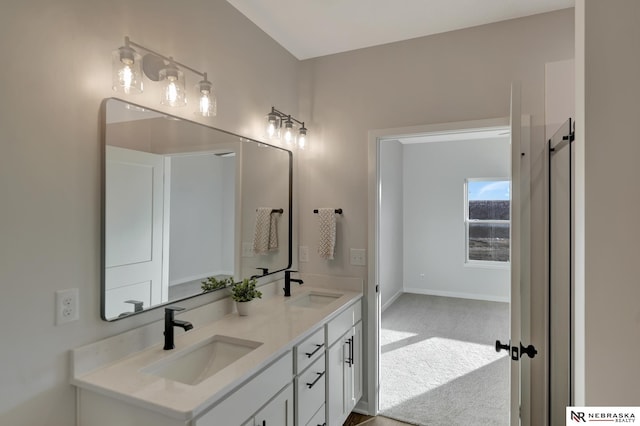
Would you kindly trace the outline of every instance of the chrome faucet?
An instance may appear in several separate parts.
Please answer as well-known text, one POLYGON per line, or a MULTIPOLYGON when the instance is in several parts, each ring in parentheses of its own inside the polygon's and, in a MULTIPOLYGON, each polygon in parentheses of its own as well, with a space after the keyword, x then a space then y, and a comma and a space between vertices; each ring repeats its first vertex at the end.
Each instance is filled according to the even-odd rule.
POLYGON ((190 322, 179 320, 174 319, 174 313, 177 311, 181 311, 185 309, 177 306, 171 306, 166 308, 165 309, 165 320, 164 339, 164 350, 170 350, 175 348, 174 339, 174 327, 180 327, 187 331, 193 328, 193 326, 190 322))
POLYGON ((286 270, 285 273, 285 287, 283 288, 285 297, 290 297, 291 293, 290 288, 291 282, 296 282, 300 285, 302 285, 304 280, 300 279, 295 279, 290 277, 292 272, 296 272, 298 271, 286 270))

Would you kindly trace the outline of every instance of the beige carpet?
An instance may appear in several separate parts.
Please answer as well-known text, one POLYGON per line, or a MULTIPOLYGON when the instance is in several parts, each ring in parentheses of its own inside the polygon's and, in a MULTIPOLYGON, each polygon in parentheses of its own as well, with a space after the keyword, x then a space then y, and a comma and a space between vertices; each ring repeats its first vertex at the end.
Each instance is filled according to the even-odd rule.
POLYGON ((496 353, 494 347, 495 339, 509 339, 509 305, 504 303, 411 294, 403 294, 382 314, 381 347, 381 382, 380 405, 381 415, 419 425, 474 426, 500 426, 509 424, 509 360, 506 352, 496 353))

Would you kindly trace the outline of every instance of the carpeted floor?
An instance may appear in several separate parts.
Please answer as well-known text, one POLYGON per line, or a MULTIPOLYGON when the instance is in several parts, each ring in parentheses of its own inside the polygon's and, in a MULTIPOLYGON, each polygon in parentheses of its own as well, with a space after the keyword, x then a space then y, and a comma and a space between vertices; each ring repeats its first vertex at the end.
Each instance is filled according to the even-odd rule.
POLYGON ((503 303, 411 294, 403 294, 382 314, 381 347, 381 382, 380 405, 381 415, 419 425, 474 425, 491 426, 509 425, 509 360, 506 352, 496 353, 494 347, 495 339, 509 339, 509 304, 503 303))

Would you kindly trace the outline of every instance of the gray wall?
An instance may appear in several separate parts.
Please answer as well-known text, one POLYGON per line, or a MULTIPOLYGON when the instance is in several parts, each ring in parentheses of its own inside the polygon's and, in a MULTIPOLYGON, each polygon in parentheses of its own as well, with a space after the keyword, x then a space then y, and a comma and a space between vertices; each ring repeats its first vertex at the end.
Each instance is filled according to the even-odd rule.
MULTIPOLYGON (((544 347, 544 291, 546 281, 544 239, 545 220, 544 145, 544 63, 572 58, 574 54, 573 9, 560 11, 309 60, 302 61, 300 91, 300 113, 314 133, 309 148, 299 154, 299 240, 301 245, 316 246, 318 239, 317 223, 311 211, 319 206, 334 206, 344 208, 335 261, 323 261, 310 249, 310 261, 299 266, 305 272, 347 275, 367 278, 366 267, 349 265, 349 248, 367 248, 368 134, 369 130, 509 116, 510 83, 514 80, 522 80, 523 112, 532 115, 531 165, 532 185, 532 324, 532 343, 537 347, 544 347)), ((541 353, 532 366, 533 395, 542 395, 545 355, 541 353)), ((533 412, 532 424, 541 424, 542 408, 533 412)), ((537 407, 542 407, 542 401, 536 400, 537 407)))
MULTIPOLYGON (((100 234, 100 143, 99 106, 102 99, 111 96, 111 51, 122 44, 124 35, 197 68, 207 70, 218 92, 218 118, 202 122, 262 140, 265 114, 271 105, 306 119, 312 143, 299 157, 299 233, 301 243, 315 248, 318 227, 312 209, 324 206, 344 207, 336 261, 321 261, 310 248, 310 263, 300 265, 302 271, 366 277, 366 268, 348 265, 348 248, 367 247, 367 131, 372 129, 508 116, 510 81, 523 80, 523 111, 534 115, 532 206, 542 206, 541 166, 544 129, 544 63, 573 57, 573 10, 552 13, 299 62, 224 1, 115 0, 107 2, 95 0, 28 0, 3 3, 0 19, 0 49, 7 59, 2 66, 10 81, 3 86, 0 101, 0 138, 4 150, 0 158, 0 197, 2 204, 0 227, 0 281, 4 292, 0 301, 0 332, 6 343, 0 353, 0 424, 27 425, 74 425, 75 397, 68 380, 68 350, 161 318, 161 312, 155 311, 112 324, 99 320, 100 234), (71 287, 80 288, 80 321, 59 327, 54 325, 54 291, 71 287)), ((533 213, 533 322, 542 325, 542 207, 533 213)), ((134 101, 169 112, 158 104, 158 93, 150 88, 134 101)), ((543 371, 534 369, 534 393, 540 393, 543 371)), ((185 109, 170 113, 194 120, 193 114, 185 109)), ((543 330, 535 329, 532 343, 539 345, 543 330)))
POLYGON ((510 302, 510 270, 508 265, 494 266, 465 264, 464 183, 466 178, 510 178, 510 140, 503 137, 491 139, 451 141, 404 145, 404 286, 406 292, 510 302))
POLYGON ((577 404, 595 405, 640 406, 638 354, 640 350, 640 288, 638 276, 638 243, 640 236, 637 211, 640 206, 638 191, 640 147, 638 137, 640 57, 637 53, 640 40, 640 2, 633 0, 618 0, 603 2, 595 0, 577 0, 576 5, 576 207, 578 214, 576 225, 576 375, 578 392, 576 399, 577 404))
MULTIPOLYGON (((0 286, 0 335, 3 339, 0 361, 0 425, 75 425, 75 392, 69 384, 68 350, 161 318, 160 310, 114 323, 103 322, 99 316, 100 248, 100 100, 115 95, 111 88, 111 51, 123 44, 124 35, 198 69, 207 70, 219 97, 218 117, 202 122, 261 139, 265 114, 273 105, 296 114, 298 61, 225 1, 193 0, 182 2, 163 0, 26 0, 2 2, 0 17, 0 49, 8 60, 4 65, 5 80, 0 99, 0 138, 3 150, 0 160, 0 286), (54 326, 54 291, 74 287, 80 290, 80 321, 61 326, 54 326)), ((159 93, 148 84, 146 93, 126 99, 168 112, 159 102, 159 93)), ((193 120, 198 120, 189 107, 169 112, 193 120)))
POLYGON ((403 146, 397 141, 385 141, 380 144, 380 165, 381 193, 380 216, 380 238, 384 243, 379 246, 380 260, 379 266, 381 299, 382 310, 386 308, 398 296, 402 293, 404 284, 403 261, 404 222, 403 217, 404 208, 403 191, 403 146))

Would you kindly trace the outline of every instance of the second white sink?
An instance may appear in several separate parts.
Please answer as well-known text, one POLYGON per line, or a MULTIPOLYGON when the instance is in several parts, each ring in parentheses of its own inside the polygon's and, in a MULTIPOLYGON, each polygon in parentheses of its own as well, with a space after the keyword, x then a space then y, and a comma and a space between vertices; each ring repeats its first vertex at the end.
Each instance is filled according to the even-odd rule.
POLYGON ((287 302, 290 306, 302 307, 307 308, 321 308, 327 305, 342 296, 342 294, 329 292, 310 291, 292 299, 287 302))
POLYGON ((141 370, 143 372, 190 385, 196 385, 252 351, 261 345, 261 342, 247 340, 221 335, 215 335, 187 350, 179 353, 174 357, 169 358, 149 366, 141 370))

